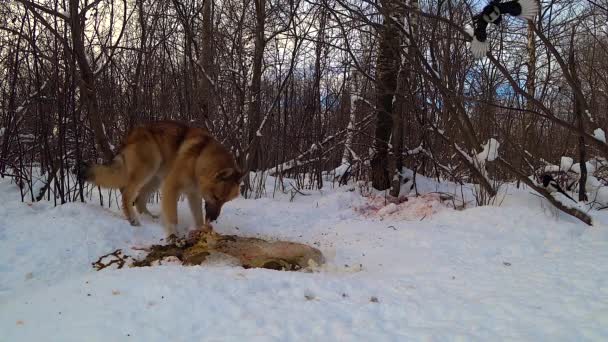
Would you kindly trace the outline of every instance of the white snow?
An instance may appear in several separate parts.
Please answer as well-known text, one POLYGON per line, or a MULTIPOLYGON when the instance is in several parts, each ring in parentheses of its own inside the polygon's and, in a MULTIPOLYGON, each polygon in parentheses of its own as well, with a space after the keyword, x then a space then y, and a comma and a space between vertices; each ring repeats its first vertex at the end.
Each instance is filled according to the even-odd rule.
POLYGON ((586 190, 589 191, 595 191, 604 185, 595 177, 590 175, 588 175, 586 181, 586 190))
POLYGON ((560 170, 560 166, 549 164, 545 166, 544 169, 545 172, 559 172, 560 170))
MULTIPOLYGON (((608 206, 608 187, 605 186, 602 173, 596 174, 596 172, 601 171, 606 165, 605 159, 596 157, 585 163, 587 170, 587 176, 585 188, 589 201, 584 205, 588 207, 583 207, 583 204, 577 204, 577 208, 587 212, 589 208, 602 208, 608 206)), ((572 198, 577 198, 579 190, 578 184, 580 183, 581 171, 580 163, 574 163, 573 158, 563 156, 560 161, 560 165, 554 165, 549 163, 543 168, 544 172, 548 172, 552 173, 563 172, 562 181, 565 189, 572 198)), ((567 206, 572 207, 572 201, 560 195, 559 200, 567 206)))
POLYGON ((344 162, 334 169, 328 172, 323 172, 324 177, 325 176, 326 180, 337 180, 341 179, 344 174, 350 170, 351 170, 352 166, 347 160, 346 162, 344 162))
POLYGON ((404 153, 406 155, 415 155, 421 153, 426 153, 428 154, 429 152, 425 150, 422 144, 419 146, 404 153))
MULTIPOLYGON (((594 173, 596 169, 594 164, 588 161, 588 162, 585 163, 588 174, 592 174, 594 173)), ((577 174, 581 174, 580 163, 577 163, 572 165, 571 170, 577 174)))
POLYGON ((462 148, 457 144, 454 144, 455 149, 466 159, 471 163, 474 163, 474 159, 462 148))
POLYGON ((606 143, 606 138, 604 130, 600 128, 596 128, 598 129, 594 130, 594 137, 598 140, 602 142, 606 143))
MULTIPOLYGON (((352 185, 296 197, 290 203, 288 194, 254 200, 238 199, 227 204, 214 228, 222 233, 290 240, 315 245, 327 256, 329 263, 313 274, 240 268, 228 259, 218 258, 200 266, 188 267, 172 265, 94 272, 90 263, 120 247, 128 255, 140 255, 130 247, 154 244, 164 235, 160 223, 144 216, 141 227, 132 228, 117 208, 107 209, 95 203, 72 203, 54 207, 49 203, 20 203, 18 188, 6 179, 0 182, 0 341, 242 341, 431 341, 474 340, 561 341, 604 340, 608 333, 608 213, 597 212, 593 229, 564 214, 559 214, 544 200, 531 194, 529 189, 517 190, 510 186, 501 206, 474 207, 457 212, 431 194, 398 203, 387 203, 380 194, 365 198, 352 185)), ((455 185, 436 184, 419 175, 419 191, 461 193, 455 185)), ((185 203, 180 203, 181 230, 192 223, 185 203)))
POLYGON ((608 204, 608 187, 604 186, 601 187, 597 188, 596 188, 595 192, 591 192, 590 200, 600 204, 602 206, 607 206, 608 204))
POLYGON ((498 157, 498 149, 500 146, 499 142, 497 141, 493 138, 492 138, 488 140, 488 142, 484 145, 483 146, 483 151, 477 155, 477 159, 480 164, 486 161, 492 162, 493 161, 498 157))
POLYGON ((560 171, 565 171, 563 172, 569 171, 572 167, 574 163, 574 162, 573 158, 562 156, 560 162, 560 171))

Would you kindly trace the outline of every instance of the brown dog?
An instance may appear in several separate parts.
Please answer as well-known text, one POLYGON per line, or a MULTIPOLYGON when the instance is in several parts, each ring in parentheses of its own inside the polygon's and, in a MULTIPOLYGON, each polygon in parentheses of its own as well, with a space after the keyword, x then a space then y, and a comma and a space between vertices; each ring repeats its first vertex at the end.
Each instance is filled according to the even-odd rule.
POLYGON ((131 224, 135 226, 140 225, 137 215, 133 209, 133 202, 140 213, 151 215, 146 206, 149 197, 162 185, 161 193, 162 199, 162 215, 167 236, 176 234, 177 214, 177 201, 181 194, 186 194, 197 228, 205 226, 202 210, 202 199, 205 199, 206 221, 214 221, 219 215, 223 204, 238 196, 243 173, 237 165, 231 153, 204 129, 191 127, 174 121, 160 121, 137 127, 128 134, 119 153, 109 165, 93 165, 84 171, 84 179, 104 188, 117 188, 121 190, 124 213, 131 224))

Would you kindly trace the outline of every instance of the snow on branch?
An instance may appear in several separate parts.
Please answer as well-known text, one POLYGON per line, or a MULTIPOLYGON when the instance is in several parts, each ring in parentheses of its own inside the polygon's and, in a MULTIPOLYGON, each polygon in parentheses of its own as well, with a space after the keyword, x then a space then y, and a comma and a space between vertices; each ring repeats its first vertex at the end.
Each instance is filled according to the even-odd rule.
MULTIPOLYGON (((318 149, 323 147, 332 142, 338 140, 341 136, 346 134, 353 129, 347 128, 340 131, 333 135, 326 138, 321 142, 317 144, 313 144, 310 148, 302 153, 296 157, 275 167, 268 171, 269 175, 274 176, 290 170, 299 166, 302 166, 310 162, 310 160, 305 160, 318 149)), ((354 125, 355 129, 360 129, 366 126, 372 122, 373 114, 370 114, 354 125)), ((310 159, 314 161, 316 159, 310 159)))
POLYGON ((431 130, 435 133, 447 143, 452 146, 457 153, 483 187, 488 193, 492 197, 496 195, 496 191, 493 186, 485 170, 485 161, 491 157, 496 158, 499 145, 496 140, 492 139, 484 146, 484 151, 475 156, 469 155, 467 152, 446 136, 444 131, 432 126, 431 130), (480 166, 480 161, 482 162, 480 166))
POLYGON ((490 179, 485 166, 486 162, 491 162, 495 160, 498 156, 498 148, 500 147, 500 143, 493 138, 490 138, 487 143, 483 145, 483 151, 474 156, 471 156, 456 144, 454 144, 456 149, 463 157, 469 161, 486 180, 490 184, 492 183, 490 179))
POLYGON ((561 194, 553 195, 545 189, 537 184, 518 170, 508 162, 502 158, 498 158, 497 161, 516 176, 520 180, 545 198, 558 209, 580 220, 590 226, 594 224, 591 216, 585 212, 580 204, 574 203, 561 194))
POLYGON ((594 130, 594 137, 598 140, 604 143, 606 143, 606 138, 604 130, 600 128, 596 128, 598 129, 594 130))

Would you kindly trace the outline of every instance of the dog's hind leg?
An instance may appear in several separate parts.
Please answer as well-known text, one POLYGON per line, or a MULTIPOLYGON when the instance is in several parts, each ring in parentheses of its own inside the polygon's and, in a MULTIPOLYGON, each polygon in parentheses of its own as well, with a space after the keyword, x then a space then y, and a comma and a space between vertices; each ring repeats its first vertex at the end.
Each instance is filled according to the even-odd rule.
POLYGON ((161 180, 156 176, 154 176, 143 186, 139 192, 135 201, 135 205, 138 212, 143 215, 144 214, 148 215, 155 219, 159 217, 158 215, 154 215, 149 211, 147 207, 147 203, 152 194, 153 194, 160 188, 161 180))
POLYGON ((124 213, 131 225, 135 226, 139 226, 140 222, 134 209, 133 205, 139 193, 144 187, 149 182, 154 178, 160 165, 160 156, 153 153, 147 153, 133 149, 125 149, 124 153, 127 161, 127 183, 125 187, 121 188, 123 209, 124 213))

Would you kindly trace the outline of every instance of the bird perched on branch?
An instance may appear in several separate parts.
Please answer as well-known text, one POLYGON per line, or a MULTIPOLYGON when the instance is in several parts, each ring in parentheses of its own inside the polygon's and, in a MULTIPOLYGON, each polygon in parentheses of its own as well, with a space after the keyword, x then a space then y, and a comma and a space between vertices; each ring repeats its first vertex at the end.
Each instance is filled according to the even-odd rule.
POLYGON ((558 192, 575 202, 577 202, 562 189, 557 182, 552 176, 548 174, 544 174, 541 178, 543 187, 550 193, 557 192, 558 192))
POLYGON ((473 39, 470 47, 475 58, 480 58, 484 56, 488 50, 487 34, 486 29, 489 24, 499 25, 502 21, 502 15, 506 14, 523 19, 532 20, 538 12, 539 8, 538 0, 517 0, 502 2, 499 0, 493 0, 488 5, 483 8, 482 12, 473 17, 474 26, 473 39))

